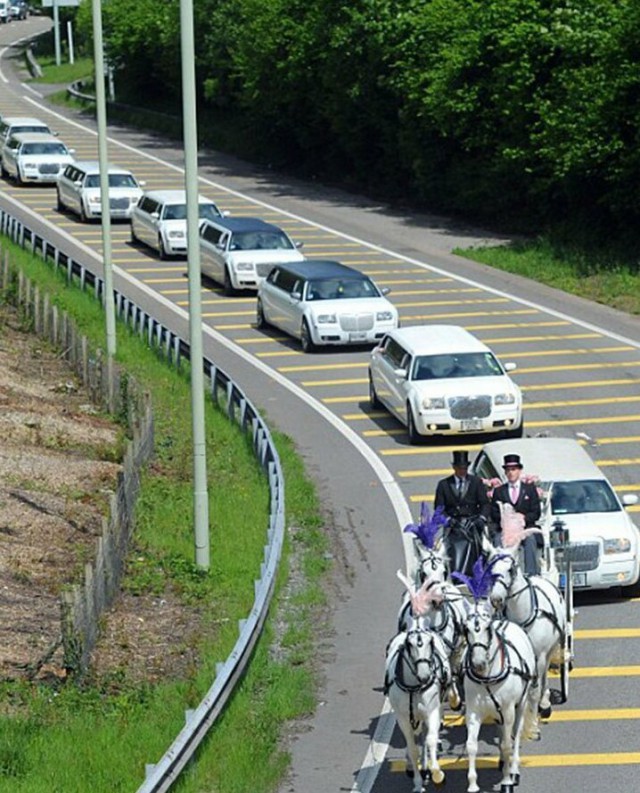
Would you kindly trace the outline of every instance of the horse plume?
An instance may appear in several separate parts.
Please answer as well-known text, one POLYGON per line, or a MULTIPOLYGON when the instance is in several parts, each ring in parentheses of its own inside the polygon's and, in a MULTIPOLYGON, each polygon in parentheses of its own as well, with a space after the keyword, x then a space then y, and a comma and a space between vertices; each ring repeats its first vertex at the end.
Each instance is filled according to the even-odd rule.
POLYGON ((500 502, 501 524, 502 533, 501 537, 502 547, 507 548, 517 548, 526 537, 534 533, 542 533, 538 527, 525 528, 525 515, 516 511, 512 504, 500 502))
POLYGON ((473 565, 471 576, 458 572, 453 572, 452 577, 457 579, 465 584, 476 602, 480 600, 488 597, 494 583, 499 576, 492 572, 492 563, 485 564, 484 558, 479 557, 473 565))
POLYGON ((412 614, 416 617, 420 617, 424 616, 428 613, 430 604, 434 603, 438 604, 442 602, 443 598, 442 591, 438 586, 432 588, 432 582, 425 580, 417 591, 409 578, 398 569, 397 576, 407 589, 410 595, 412 614))
POLYGON ((428 503, 424 501, 421 503, 420 518, 418 524, 408 524, 403 531, 413 533, 418 540, 428 549, 433 549, 438 534, 447 524, 448 518, 444 513, 444 507, 437 507, 431 516, 428 503))

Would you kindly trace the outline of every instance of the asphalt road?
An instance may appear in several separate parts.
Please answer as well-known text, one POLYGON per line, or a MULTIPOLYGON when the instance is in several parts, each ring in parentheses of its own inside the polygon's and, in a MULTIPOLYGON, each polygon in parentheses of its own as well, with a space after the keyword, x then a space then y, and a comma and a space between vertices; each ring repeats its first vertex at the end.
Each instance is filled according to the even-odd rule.
MULTIPOLYGON (((366 378, 367 350, 326 350, 311 356, 302 355, 297 344, 275 332, 265 333, 254 328, 255 297, 225 298, 217 284, 202 282, 205 353, 231 374, 273 424, 293 437, 319 487, 335 542, 336 570, 332 632, 320 645, 325 674, 316 715, 300 728, 292 746, 292 774, 279 793, 330 793, 337 791, 388 793, 411 790, 403 772, 401 740, 382 710, 383 650, 393 631, 400 590, 394 571, 405 564, 401 527, 417 512, 420 500, 432 498, 437 479, 448 473, 452 447, 479 449, 479 438, 409 447, 404 429, 386 414, 368 407, 366 378), (384 744, 386 727, 392 736, 388 752, 384 744), (371 744, 374 733, 383 743, 371 744)), ((586 447, 620 492, 640 492, 640 410, 640 322, 634 318, 453 255, 451 250, 497 239, 485 231, 443 218, 400 211, 336 190, 291 179, 214 152, 200 153, 201 191, 235 215, 254 214, 284 227, 309 256, 337 258, 372 275, 382 285, 390 286, 404 325, 433 321, 463 325, 491 345, 502 359, 517 361, 516 378, 524 390, 526 433, 591 438, 586 447)), ((614 594, 578 597, 576 656, 569 703, 557 708, 540 741, 523 746, 523 787, 535 793, 562 788, 572 792, 594 786, 634 791, 639 762, 637 718, 640 714, 638 602, 614 594)), ((127 225, 113 225, 115 285, 187 338, 187 287, 184 261, 161 262, 150 252, 130 245, 127 225)), ((48 106, 42 87, 26 88, 14 51, 2 49, 11 41, 46 27, 49 20, 35 18, 0 28, 0 114, 34 115, 50 122, 82 160, 98 157, 93 119, 48 106)), ((0 202, 48 234, 77 258, 100 266, 100 228, 55 210, 55 189, 1 183, 0 202)), ((130 168, 152 188, 183 187, 182 152, 176 144, 153 135, 110 126, 109 159, 130 168)), ((466 791, 463 756, 464 728, 449 721, 443 738, 448 791, 466 791)), ((491 759, 480 780, 486 791, 497 783, 495 732, 487 726, 482 749, 491 759)))

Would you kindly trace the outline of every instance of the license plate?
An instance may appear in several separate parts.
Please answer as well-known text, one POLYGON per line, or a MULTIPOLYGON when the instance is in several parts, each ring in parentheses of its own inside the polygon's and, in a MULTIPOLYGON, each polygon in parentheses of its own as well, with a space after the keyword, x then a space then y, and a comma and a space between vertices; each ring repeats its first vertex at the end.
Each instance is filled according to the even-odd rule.
MULTIPOLYGON (((587 578, 586 573, 583 572, 579 573, 573 573, 572 576, 573 587, 578 588, 587 586, 587 578)), ((566 575, 563 573, 561 573, 559 579, 560 588, 564 588, 566 579, 566 575)))
POLYGON ((461 431, 478 431, 482 430, 482 421, 479 419, 468 419, 466 420, 461 420, 461 431))
POLYGON ((367 334, 364 332, 350 332, 349 335, 349 340, 352 342, 363 342, 367 340, 367 334))

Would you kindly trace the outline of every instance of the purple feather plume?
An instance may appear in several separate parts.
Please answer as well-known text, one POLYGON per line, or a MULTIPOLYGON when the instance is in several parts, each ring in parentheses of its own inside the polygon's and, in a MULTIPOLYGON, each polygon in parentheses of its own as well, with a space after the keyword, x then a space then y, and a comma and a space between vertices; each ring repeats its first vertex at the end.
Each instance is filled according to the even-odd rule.
POLYGON ((444 513, 443 507, 437 507, 431 516, 428 503, 424 501, 421 503, 420 518, 418 524, 409 524, 404 528, 404 532, 411 532, 427 549, 433 549, 437 535, 448 522, 448 518, 444 513))
POLYGON ((453 572, 451 577, 457 579, 465 584, 476 602, 481 599, 488 597, 493 585, 500 576, 492 572, 492 563, 485 564, 484 559, 480 556, 474 564, 472 570, 472 577, 460 572, 453 572))

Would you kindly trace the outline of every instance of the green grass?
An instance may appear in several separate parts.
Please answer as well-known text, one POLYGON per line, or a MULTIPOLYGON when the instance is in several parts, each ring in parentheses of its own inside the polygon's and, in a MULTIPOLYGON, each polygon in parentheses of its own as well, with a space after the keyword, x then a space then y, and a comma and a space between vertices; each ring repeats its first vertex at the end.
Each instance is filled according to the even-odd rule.
POLYGON ((576 246, 559 245, 547 239, 541 238, 533 241, 505 246, 467 249, 455 249, 455 253, 502 270, 527 277, 533 280, 631 314, 640 314, 640 269, 629 262, 623 262, 614 254, 592 250, 586 251, 576 246))
MULTIPOLYGON (((247 616, 254 597, 254 580, 258 578, 268 522, 268 486, 243 434, 208 400, 206 413, 208 480, 210 484, 211 570, 206 574, 193 565, 192 502, 192 470, 189 379, 186 372, 177 373, 140 339, 118 323, 118 362, 150 390, 155 414, 157 454, 143 478, 133 550, 123 587, 132 593, 161 593, 168 585, 188 604, 196 604, 203 614, 204 631, 198 647, 200 664, 186 679, 151 685, 132 682, 123 668, 106 679, 57 686, 25 682, 0 684, 0 793, 86 793, 88 779, 94 793, 134 790, 143 780, 145 764, 157 761, 183 726, 185 708, 196 706, 214 681, 216 663, 225 659, 238 636, 238 620, 247 616)), ((311 712, 314 706, 314 647, 325 603, 322 585, 329 563, 317 496, 290 439, 275 435, 285 474, 287 523, 297 529, 286 539, 276 597, 286 585, 289 562, 298 571, 296 588, 288 593, 278 613, 278 633, 269 620, 245 679, 176 790, 264 793, 274 790, 288 764, 287 754, 278 747, 283 722, 311 712), (278 653, 270 646, 276 638, 278 653)), ((80 292, 38 259, 12 247, 12 256, 35 282, 76 319, 78 326, 99 346, 104 347, 104 314, 91 296, 80 292)))
POLYGON ((75 63, 64 62, 57 66, 53 55, 38 55, 37 59, 42 71, 42 77, 32 80, 36 82, 50 84, 70 84, 76 80, 88 78, 93 80, 94 67, 92 58, 83 58, 75 59, 75 63))

